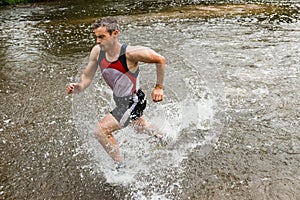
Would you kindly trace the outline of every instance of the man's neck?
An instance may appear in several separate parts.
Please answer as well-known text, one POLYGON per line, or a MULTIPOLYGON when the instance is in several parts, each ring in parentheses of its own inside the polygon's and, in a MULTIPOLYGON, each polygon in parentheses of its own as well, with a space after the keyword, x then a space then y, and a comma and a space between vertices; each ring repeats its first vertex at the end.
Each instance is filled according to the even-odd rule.
POLYGON ((121 45, 118 41, 113 47, 106 52, 108 57, 112 58, 119 57, 119 54, 121 49, 121 45))

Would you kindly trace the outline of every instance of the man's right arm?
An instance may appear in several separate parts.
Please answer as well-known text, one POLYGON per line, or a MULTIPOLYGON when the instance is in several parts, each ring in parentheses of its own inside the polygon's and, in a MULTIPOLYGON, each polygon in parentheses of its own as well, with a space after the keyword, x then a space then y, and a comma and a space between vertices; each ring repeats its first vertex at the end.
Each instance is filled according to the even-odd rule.
POLYGON ((94 47, 93 48, 90 54, 89 61, 83 73, 80 78, 80 82, 78 83, 70 83, 68 87, 67 88, 67 93, 69 94, 73 93, 77 93, 81 92, 86 88, 89 86, 92 81, 97 69, 97 59, 100 51, 100 47, 98 45, 94 47))

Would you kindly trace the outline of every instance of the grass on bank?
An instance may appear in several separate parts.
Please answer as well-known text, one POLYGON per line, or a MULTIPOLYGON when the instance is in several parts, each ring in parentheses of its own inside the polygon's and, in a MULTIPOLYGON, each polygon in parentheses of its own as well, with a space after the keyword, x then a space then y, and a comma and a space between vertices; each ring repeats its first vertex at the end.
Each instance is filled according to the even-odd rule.
POLYGON ((19 3, 27 3, 42 2, 46 2, 51 0, 0 0, 0 6, 3 5, 13 5, 19 3))

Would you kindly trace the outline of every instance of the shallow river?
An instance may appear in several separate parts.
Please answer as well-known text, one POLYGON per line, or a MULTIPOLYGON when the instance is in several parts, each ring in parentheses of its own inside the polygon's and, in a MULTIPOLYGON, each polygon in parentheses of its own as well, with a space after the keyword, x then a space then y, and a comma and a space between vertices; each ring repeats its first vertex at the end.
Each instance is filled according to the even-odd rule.
MULTIPOLYGON (((187 16, 194 7, 181 7, 175 12, 183 15, 172 15, 179 6, 188 5, 199 6, 196 1, 141 1, 105 1, 101 3, 75 1, 71 3, 60 2, 0 8, 0 98, 0 146, 1 150, 0 199, 202 199, 300 199, 300 193, 300 56, 300 4, 295 1, 270 1, 279 6, 272 6, 263 11, 229 14, 225 11, 238 8, 226 4, 205 6, 201 5, 207 14, 187 16), (66 95, 66 87, 69 82, 77 81, 87 62, 91 47, 96 43, 90 25, 96 18, 107 15, 117 15, 121 23, 120 42, 132 45, 142 45, 150 47, 166 57, 168 70, 165 82, 165 101, 157 104, 150 102, 146 111, 146 118, 160 128, 165 134, 164 140, 160 141, 146 135, 137 135, 130 126, 116 133, 128 168, 117 173, 111 170, 112 162, 95 139, 93 133, 95 123, 113 108, 111 93, 98 75, 91 87, 80 95, 66 95), (209 13, 217 10, 218 15, 209 13)), ((149 96, 155 80, 155 65, 141 64, 141 86, 149 96)), ((244 12, 246 8, 239 8, 244 12)))

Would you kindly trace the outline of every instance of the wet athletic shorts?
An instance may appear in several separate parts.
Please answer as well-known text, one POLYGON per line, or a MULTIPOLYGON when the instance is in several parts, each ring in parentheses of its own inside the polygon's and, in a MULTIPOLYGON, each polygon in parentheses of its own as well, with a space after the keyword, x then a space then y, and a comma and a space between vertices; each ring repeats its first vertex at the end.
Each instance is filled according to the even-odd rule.
POLYGON ((135 120, 143 115, 143 112, 146 107, 147 102, 146 101, 145 95, 141 90, 137 90, 136 94, 124 97, 118 97, 114 95, 113 97, 116 104, 116 108, 115 108, 110 112, 117 120, 121 125, 122 127, 126 127, 129 123, 135 120))

